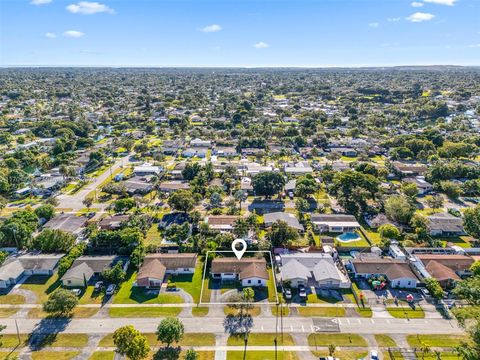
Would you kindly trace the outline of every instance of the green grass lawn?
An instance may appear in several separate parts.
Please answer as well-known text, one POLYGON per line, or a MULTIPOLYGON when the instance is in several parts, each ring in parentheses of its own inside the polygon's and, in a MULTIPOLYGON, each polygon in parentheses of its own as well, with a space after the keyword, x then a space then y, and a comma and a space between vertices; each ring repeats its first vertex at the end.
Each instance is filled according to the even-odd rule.
MULTIPOLYGON (((214 346, 216 341, 215 340, 215 335, 211 333, 185 333, 183 337, 179 343, 174 345, 182 346, 186 347, 199 346, 214 346)), ((98 347, 111 347, 115 346, 113 340, 113 334, 108 334, 100 340, 98 347)), ((162 346, 163 344, 157 340, 157 335, 154 333, 146 333, 142 335, 144 335, 147 339, 150 346, 162 346)))
POLYGON ((79 300, 79 304, 101 304, 103 299, 103 292, 95 292, 94 294, 94 286, 87 286, 87 287, 82 293, 80 296, 79 300))
POLYGON ((211 292, 209 281, 209 279, 210 278, 206 277, 203 282, 203 291, 201 294, 201 301, 204 303, 208 303, 210 302, 211 292))
MULTIPOLYGON (((336 358, 338 358, 342 360, 354 360, 366 358, 368 355, 368 351, 335 351, 334 356, 336 358)), ((328 351, 312 351, 312 354, 317 357, 324 357, 329 356, 328 351)), ((396 360, 398 360, 397 357, 396 360)))
POLYGON ((154 307, 150 308, 146 307, 125 307, 121 308, 115 307, 117 308, 109 308, 109 315, 112 317, 128 317, 132 318, 137 317, 154 317, 173 316, 177 316, 181 312, 181 308, 175 307, 154 307))
POLYGON ((25 345, 28 339, 28 334, 20 334, 20 343, 19 345, 19 340, 17 335, 15 334, 4 334, 2 338, 1 337, 2 344, 1 348, 13 348, 17 346, 17 345, 21 347, 25 345))
POLYGON ((407 335, 407 341, 411 347, 417 347, 417 348, 421 347, 423 343, 431 347, 452 348, 458 345, 463 341, 467 341, 468 340, 466 336, 456 335, 433 335, 426 334, 428 335, 407 335))
POLYGON ((287 360, 298 360, 300 359, 295 352, 283 352, 279 351, 276 358, 274 351, 247 351, 246 357, 244 358, 244 351, 227 351, 227 360, 287 360))
POLYGON ((376 245, 380 243, 381 242, 381 238, 379 233, 377 231, 369 230, 363 228, 363 230, 371 242, 376 245))
POLYGON ((388 307, 386 308, 387 310, 390 314, 391 315, 396 318, 408 318, 412 319, 417 318, 424 318, 425 314, 423 310, 418 306, 414 310, 409 307, 388 307))
POLYGON ((343 347, 369 347, 365 339, 359 335, 355 334, 341 333, 329 333, 321 334, 317 333, 313 333, 308 336, 308 342, 309 346, 328 346, 332 344, 343 347))
POLYGON ((89 358, 89 360, 113 360, 115 356, 115 353, 112 351, 95 351, 89 358))
POLYGON ((74 358, 81 352, 77 351, 54 351, 56 352, 50 351, 35 351, 37 352, 32 352, 32 360, 69 360, 74 358))
POLYGON ((207 315, 209 311, 209 308, 207 307, 203 307, 199 306, 201 307, 193 307, 192 310, 192 315, 198 317, 203 317, 207 315))
MULTIPOLYGON (((288 316, 290 312, 289 308, 285 306, 282 306, 281 315, 284 316, 288 316)), ((277 306, 273 306, 271 307, 271 311, 274 317, 275 316, 277 315, 277 306)), ((280 316, 280 307, 278 307, 278 313, 280 316)))
POLYGON ((200 301, 200 297, 203 275, 204 267, 204 263, 201 261, 197 261, 194 274, 190 275, 186 274, 173 276, 171 277, 171 281, 175 283, 177 287, 181 288, 192 296, 195 303, 198 304, 200 301))
MULTIPOLYGON (((248 336, 248 345, 253 346, 274 346, 275 342, 274 341, 276 334, 272 333, 250 333, 248 336)), ((290 334, 284 334, 282 343, 282 336, 279 334, 277 337, 277 345, 290 346, 296 345, 295 344, 294 340, 290 334)), ((244 336, 242 335, 237 336, 232 335, 228 338, 227 345, 230 346, 244 346, 244 336)))
MULTIPOLYGON (((258 306, 253 306, 253 308, 248 310, 248 314, 254 317, 259 315, 261 312, 261 308, 258 306)), ((239 310, 231 308, 227 306, 224 306, 224 314, 227 315, 237 315, 239 312, 239 310)))
POLYGON ((307 302, 310 303, 325 303, 334 304, 338 303, 342 301, 343 300, 335 297, 324 297, 317 293, 311 293, 307 295, 307 302))
POLYGON ((55 274, 50 277, 34 275, 29 277, 19 288, 31 291, 35 293, 37 297, 37 303, 41 303, 45 302, 48 298, 49 294, 58 288, 61 284, 57 274, 55 274))
POLYGON ((299 315, 309 317, 309 316, 330 317, 344 317, 345 315, 345 308, 339 307, 299 307, 298 310, 299 315))
POLYGON ((51 336, 47 335, 41 342, 41 347, 86 347, 88 340, 88 334, 52 334, 51 336))
MULTIPOLYGON (((73 310, 72 314, 74 318, 86 318, 90 317, 94 315, 98 312, 99 308, 81 307, 77 307, 73 310)), ((43 308, 34 308, 28 311, 27 317, 36 319, 40 318, 44 318, 48 316, 48 314, 41 309, 43 308)))
POLYGON ((146 246, 151 245, 160 246, 162 237, 158 228, 158 224, 153 223, 151 226, 148 230, 145 237, 144 241, 144 245, 146 246))
POLYGON ((20 310, 17 308, 0 308, 0 318, 6 318, 11 316, 18 312, 20 310))
POLYGON ((160 294, 157 292, 150 292, 142 288, 133 287, 133 282, 135 281, 137 273, 135 272, 129 272, 127 276, 127 280, 123 283, 121 285, 118 291, 114 297, 113 303, 118 304, 174 304, 183 303, 183 299, 179 295, 167 293, 168 294, 160 294))
POLYGON ((375 334, 375 339, 379 347, 396 347, 397 345, 395 341, 389 336, 384 334, 375 334))
POLYGON ((277 293, 275 285, 274 275, 272 270, 271 267, 268 271, 269 275, 269 280, 267 281, 268 297, 268 301, 271 302, 277 302, 277 293))
POLYGON ((15 294, 11 295, 10 294, 8 295, 1 295, 0 298, 0 304, 7 304, 14 305, 23 304, 25 303, 25 299, 24 296, 15 294))
POLYGON ((373 316, 372 310, 369 308, 356 307, 355 310, 361 317, 368 317, 368 318, 373 316))
POLYGON ((443 247, 446 247, 447 243, 452 243, 457 246, 464 248, 471 248, 472 244, 468 241, 468 236, 459 236, 457 237, 456 237, 434 238, 441 241, 443 247))

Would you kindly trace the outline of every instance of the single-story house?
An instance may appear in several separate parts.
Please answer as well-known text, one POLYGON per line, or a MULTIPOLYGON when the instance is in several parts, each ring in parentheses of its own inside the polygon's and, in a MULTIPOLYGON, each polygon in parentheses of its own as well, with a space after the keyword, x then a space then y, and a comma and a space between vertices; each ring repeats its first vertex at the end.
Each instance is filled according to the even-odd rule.
POLYGON ((187 190, 191 187, 190 186, 187 182, 176 180, 172 180, 174 181, 166 181, 159 184, 159 190, 163 192, 168 192, 166 193, 173 192, 179 190, 187 190))
POLYGON ((233 281, 240 280, 243 287, 266 286, 269 276, 266 266, 266 260, 263 258, 246 258, 244 257, 239 260, 235 258, 216 258, 212 261, 210 273, 213 279, 218 279, 222 281, 233 281))
POLYGON ((161 172, 163 167, 159 166, 155 166, 148 164, 144 164, 140 166, 135 166, 133 171, 135 175, 140 176, 151 175, 158 176, 161 172))
POLYGON ((226 157, 231 156, 235 156, 238 154, 236 148, 234 147, 216 147, 214 151, 214 155, 226 157))
POLYGON ((197 138, 190 141, 190 146, 195 147, 201 147, 210 148, 211 146, 211 141, 209 140, 204 140, 197 138))
POLYGON ((155 253, 146 256, 138 272, 134 285, 138 287, 153 288, 160 288, 166 275, 179 274, 194 274, 197 258, 197 253, 155 253))
POLYGON ((297 287, 300 285, 312 285, 318 288, 350 288, 350 282, 348 276, 337 267, 333 258, 330 254, 320 253, 295 253, 291 254, 283 254, 279 255, 280 261, 280 275, 283 282, 287 281, 291 283, 292 287, 297 287))
POLYGON ((44 228, 55 230, 61 230, 72 234, 78 236, 83 230, 88 220, 86 216, 76 216, 72 214, 67 214, 63 213, 58 215, 51 219, 46 223, 45 222, 44 228))
POLYGON ((114 230, 119 229, 121 224, 124 222, 128 221, 130 217, 129 215, 124 215, 118 214, 120 215, 115 215, 107 217, 104 218, 99 221, 98 225, 101 229, 106 230, 114 230))
POLYGON ((383 276, 389 281, 392 288, 402 288, 415 289, 419 281, 417 277, 410 267, 408 263, 402 260, 387 258, 359 257, 355 259, 349 260, 356 278, 366 278, 383 276))
POLYGON ((109 256, 81 256, 75 260, 69 270, 63 275, 61 279, 63 286, 68 287, 85 287, 93 277, 98 277, 104 271, 114 266, 121 261, 124 271, 128 268, 129 262, 129 258, 115 255, 109 256))
POLYGON ((347 157, 356 157, 358 154, 356 150, 352 148, 348 147, 332 147, 328 149, 333 153, 337 153, 347 157))
POLYGON ((305 162, 298 162, 300 163, 291 164, 287 164, 284 166, 284 170, 287 175, 298 176, 314 173, 312 167, 305 162))
POLYGON ((426 181, 424 177, 422 176, 418 176, 416 177, 412 177, 404 178, 402 181, 405 183, 411 183, 416 185, 418 189, 419 193, 419 195, 423 195, 433 190, 433 185, 426 181))
POLYGON ((148 181, 151 179, 144 177, 146 176, 134 176, 122 182, 122 185, 125 186, 126 191, 130 194, 146 194, 153 190, 154 186, 153 182, 148 181))
POLYGON ((26 255, 10 256, 0 268, 0 288, 6 288, 17 283, 23 276, 40 275, 51 276, 56 268, 59 261, 63 256, 63 254, 24 254, 26 255))
POLYGON ((393 167, 396 173, 402 176, 409 176, 422 175, 426 173, 427 169, 426 165, 404 162, 393 162, 393 167))
POLYGON ((430 236, 453 236, 466 235, 463 226, 463 219, 444 212, 445 213, 438 213, 431 215, 427 217, 428 224, 427 225, 430 236))
POLYGON ((284 210, 285 206, 284 202, 276 200, 254 200, 253 202, 248 205, 248 210, 251 212, 255 212, 260 215, 261 215, 273 212, 281 212, 284 210))
POLYGON ((264 215, 264 223, 266 227, 270 227, 271 226, 278 221, 282 221, 287 223, 288 226, 297 230, 300 232, 304 232, 304 227, 299 221, 294 214, 282 212, 272 212, 274 213, 269 213, 264 215))
POLYGON ((430 276, 438 280, 440 284, 443 288, 448 288, 454 286, 455 282, 460 281, 464 275, 469 274, 469 270, 474 261, 474 259, 468 256, 457 254, 416 254, 415 257, 420 260, 430 276))
POLYGON ((311 214, 311 222, 318 228, 320 232, 330 232, 334 233, 353 232, 359 229, 360 225, 356 219, 353 215, 341 214, 311 214))
POLYGON ((240 216, 230 215, 212 215, 205 218, 205 222, 209 225, 210 229, 215 230, 226 232, 230 232, 233 230, 233 226, 235 222, 239 217, 240 216))

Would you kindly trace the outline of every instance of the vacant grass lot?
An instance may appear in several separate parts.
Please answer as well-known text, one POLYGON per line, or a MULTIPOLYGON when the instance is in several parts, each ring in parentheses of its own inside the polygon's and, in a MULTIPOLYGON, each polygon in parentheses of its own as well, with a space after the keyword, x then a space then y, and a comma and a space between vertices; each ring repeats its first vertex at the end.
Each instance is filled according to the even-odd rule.
MULTIPOLYGON (((275 344, 274 340, 277 334, 271 333, 250 333, 248 336, 248 346, 274 346, 275 344)), ((284 334, 282 343, 282 336, 278 333, 277 340, 277 345, 290 346, 296 345, 295 344, 294 340, 290 334, 284 334)), ((243 335, 236 336, 232 335, 228 338, 227 345, 230 346, 242 346, 245 344, 243 335)))
POLYGON ((175 307, 154 307, 150 308, 144 307, 128 307, 123 308, 110 308, 109 313, 110 317, 132 317, 130 318, 139 317, 150 317, 173 316, 177 316, 181 312, 181 308, 175 307))
POLYGON ((246 357, 244 359, 244 355, 243 351, 227 351, 227 360, 287 360, 298 360, 300 359, 295 352, 283 352, 279 351, 276 358, 274 351, 247 351, 246 357))
MULTIPOLYGON (((98 311, 100 309, 96 308, 82 307, 78 307, 74 309, 72 314, 74 318, 87 318, 95 315, 98 311)), ((47 313, 42 310, 42 308, 34 308, 30 310, 29 311, 27 317, 35 319, 40 318, 45 318, 49 316, 47 313)))
POLYGON ((55 274, 50 277, 44 276, 36 276, 38 275, 30 276, 20 287, 20 288, 31 291, 35 293, 37 297, 37 303, 41 303, 45 302, 48 298, 49 294, 58 288, 61 284, 57 274, 55 274))
POLYGON ((359 335, 355 334, 351 334, 329 333, 321 334, 316 333, 308 335, 308 342, 309 346, 328 346, 332 344, 343 347, 369 347, 365 339, 359 335))
POLYGON ((122 283, 118 291, 114 296, 113 303, 118 304, 170 304, 183 303, 183 299, 179 295, 173 294, 161 294, 157 291, 150 291, 132 286, 136 278, 137 272, 128 272, 127 279, 124 283, 122 283))
POLYGON ((411 347, 421 347, 422 343, 428 346, 433 347, 448 348, 452 348, 458 345, 463 341, 468 341, 467 337, 459 335, 430 335, 407 335, 407 341, 411 347))
POLYGON ((309 317, 309 316, 330 317, 344 317, 345 315, 345 308, 339 307, 297 307, 299 315, 309 317))

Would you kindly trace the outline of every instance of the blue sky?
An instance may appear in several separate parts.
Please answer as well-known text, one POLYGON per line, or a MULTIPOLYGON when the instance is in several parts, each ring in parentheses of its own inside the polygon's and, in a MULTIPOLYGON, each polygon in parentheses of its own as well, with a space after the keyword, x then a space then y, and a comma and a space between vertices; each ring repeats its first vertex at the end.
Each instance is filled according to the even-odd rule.
POLYGON ((480 0, 286 0, 104 0, 92 1, 32 0, 0 0, 0 66, 16 65, 145 66, 376 66, 437 64, 480 65, 480 0))

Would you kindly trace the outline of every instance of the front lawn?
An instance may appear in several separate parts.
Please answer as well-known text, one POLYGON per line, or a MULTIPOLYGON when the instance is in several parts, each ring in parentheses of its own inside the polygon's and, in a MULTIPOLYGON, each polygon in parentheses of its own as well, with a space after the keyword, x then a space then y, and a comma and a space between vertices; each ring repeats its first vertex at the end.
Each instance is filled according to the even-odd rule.
POLYGON ((181 312, 181 308, 175 307, 113 307, 109 309, 109 313, 110 317, 126 317, 130 318, 141 317, 156 317, 173 316, 177 316, 181 312))
POLYGON ((182 297, 178 295, 169 293, 165 294, 164 293, 160 294, 158 290, 150 290, 134 287, 133 284, 136 278, 137 272, 128 271, 127 280, 121 284, 119 290, 114 296, 113 304, 120 304, 174 304, 183 303, 182 297))
MULTIPOLYGON (((363 359, 367 357, 368 355, 368 351, 335 351, 334 356, 336 358, 338 358, 342 360, 352 360, 363 359)), ((325 357, 329 355, 328 351, 312 351, 312 354, 317 357, 325 357)), ((399 358, 396 358, 396 360, 399 360, 399 358)))
POLYGON ((308 346, 328 346, 333 343, 335 346, 348 347, 369 347, 365 339, 359 335, 355 334, 341 333, 329 333, 321 334, 317 333, 313 333, 308 336, 308 346))
POLYGON ((173 276, 170 278, 172 282, 176 284, 177 287, 182 289, 188 293, 193 297, 194 303, 198 304, 200 301, 200 297, 203 275, 204 267, 204 263, 201 261, 197 261, 194 274, 185 274, 173 276))
POLYGON ((13 294, 10 294, 6 295, 1 295, 0 298, 0 304, 7 304, 14 305, 23 304, 25 303, 25 299, 24 296, 20 295, 13 294))
POLYGON ((192 315, 198 317, 203 317, 207 315, 209 311, 209 308, 207 307, 203 307, 199 306, 201 307, 193 307, 192 310, 192 315))
MULTIPOLYGON (((214 334, 210 333, 185 333, 182 339, 178 344, 174 343, 173 345, 188 347, 197 346, 214 346, 216 342, 214 334)), ((100 340, 98 347, 114 347, 113 334, 108 334, 100 340)), ((144 335, 147 339, 150 346, 163 346, 157 339, 157 335, 154 333, 146 333, 142 335, 144 335)))
POLYGON ((375 334, 375 339, 379 347, 396 347, 397 345, 396 343, 390 336, 382 334, 375 334))
MULTIPOLYGON (((98 312, 99 308, 85 307, 77 307, 73 310, 72 314, 74 318, 88 318, 94 315, 98 312)), ((41 307, 37 308, 33 308, 28 312, 27 317, 36 319, 41 318, 45 318, 49 316, 49 314, 43 311, 41 307)))
POLYGON ((74 358, 81 352, 77 351, 35 351, 37 352, 32 352, 31 357, 32 360, 69 360, 74 358))
MULTIPOLYGON (((283 344, 281 334, 276 335, 275 333, 250 333, 248 336, 248 341, 247 345, 252 346, 275 346, 275 337, 277 337, 277 345, 284 346, 291 346, 295 345, 294 340, 290 334, 283 334, 283 344)), ((230 335, 227 341, 227 346, 242 346, 245 344, 243 335, 230 335)))
POLYGON ((345 308, 339 307, 297 307, 299 315, 307 317, 315 316, 324 317, 345 317, 345 308))
POLYGON ((41 303, 45 302, 48 298, 49 294, 61 286, 61 282, 58 277, 58 274, 55 274, 50 277, 46 276, 34 275, 29 277, 19 288, 27 290, 34 292, 37 297, 37 303, 41 303))
POLYGON ((115 352, 111 351, 95 351, 89 358, 88 360, 114 360, 115 354, 115 352))
POLYGON ((362 317, 366 317, 371 318, 373 315, 371 308, 366 308, 358 307, 354 310, 362 317))
POLYGON ((423 343, 431 347, 452 348, 458 345, 463 341, 467 341, 468 340, 466 336, 458 335, 433 335, 426 334, 428 335, 407 335, 407 341, 411 347, 421 348, 423 343))

